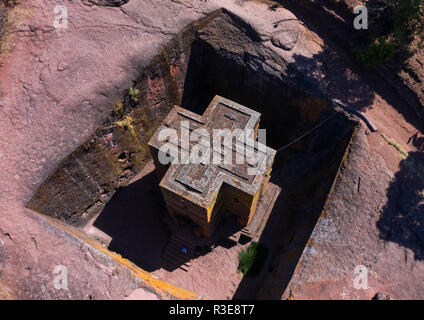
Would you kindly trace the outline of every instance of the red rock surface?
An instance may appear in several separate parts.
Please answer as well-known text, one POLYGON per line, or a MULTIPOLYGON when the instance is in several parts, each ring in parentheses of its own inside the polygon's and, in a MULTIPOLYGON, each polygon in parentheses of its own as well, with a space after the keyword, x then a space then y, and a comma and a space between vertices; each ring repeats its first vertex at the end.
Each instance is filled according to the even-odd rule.
POLYGON ((152 1, 131 0, 119 7, 105 5, 105 1, 68 2, 69 29, 58 31, 53 28, 54 7, 63 1, 34 0, 24 1, 9 11, 9 22, 3 38, 0 62, 0 212, 0 298, 41 299, 114 299, 139 297, 150 298, 153 289, 144 283, 133 281, 127 272, 118 272, 117 263, 26 209, 25 205, 40 184, 60 161, 86 139, 110 111, 113 104, 128 88, 139 72, 171 37, 189 23, 222 6, 241 16, 261 34, 266 44, 299 69, 325 93, 362 110, 378 125, 379 132, 366 136, 364 127, 359 131, 328 204, 328 210, 322 214, 287 288, 277 287, 285 276, 277 273, 287 266, 287 250, 277 257, 274 270, 265 281, 260 297, 282 298, 370 299, 379 291, 387 292, 395 299, 420 298, 424 297, 421 229, 418 225, 421 221, 407 212, 422 213, 422 195, 420 186, 421 158, 415 154, 420 147, 421 136, 412 137, 419 129, 418 121, 398 95, 379 78, 369 75, 359 75, 342 49, 321 35, 310 31, 305 23, 287 26, 287 37, 275 38, 274 22, 286 18, 294 19, 286 10, 268 10, 269 3, 237 1, 152 1), (369 289, 357 291, 352 285, 353 269, 358 263, 369 267, 369 289), (53 269, 58 265, 66 265, 69 271, 69 290, 55 290, 53 269), (413 162, 399 158, 399 145, 409 153, 413 162), (380 132, 396 141, 397 149, 381 138, 380 132), (296 31, 299 35, 296 45, 292 44, 296 31), (131 294, 138 286, 142 289, 131 294))

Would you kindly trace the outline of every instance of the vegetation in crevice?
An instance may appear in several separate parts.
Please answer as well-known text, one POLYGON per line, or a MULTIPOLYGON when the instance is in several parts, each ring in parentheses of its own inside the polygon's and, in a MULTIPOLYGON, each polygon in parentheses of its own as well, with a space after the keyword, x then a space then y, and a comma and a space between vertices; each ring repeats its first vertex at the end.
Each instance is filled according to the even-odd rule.
POLYGON ((390 145, 394 147, 399 153, 402 159, 406 159, 408 156, 408 152, 398 143, 394 140, 385 136, 384 134, 380 134, 384 141, 386 142, 390 145))
POLYGON ((248 277, 254 277, 259 274, 265 262, 268 255, 268 250, 265 246, 260 243, 256 242, 252 242, 246 250, 240 251, 239 256, 239 262, 238 271, 244 275, 248 277))
POLYGON ((393 35, 394 41, 400 44, 404 44, 411 40, 411 38, 415 36, 422 38, 424 31, 424 0, 387 0, 389 4, 393 9, 393 35))
POLYGON ((128 91, 129 96, 132 100, 134 102, 138 102, 138 97, 140 93, 140 90, 136 88, 130 87, 128 91))
POLYGON ((0 0, 0 53, 9 52, 14 48, 17 37, 16 30, 18 28, 23 24, 25 20, 33 16, 31 10, 25 8, 19 5, 21 3, 16 0, 0 0))
MULTIPOLYGON (((367 69, 373 69, 383 64, 393 58, 403 50, 410 43, 416 38, 421 48, 423 43, 424 27, 424 0, 383 0, 386 11, 391 12, 384 18, 381 17, 376 20, 377 30, 379 24, 386 24, 382 21, 388 18, 390 27, 382 34, 371 36, 371 42, 367 45, 359 49, 354 49, 354 53, 359 63, 367 69)), ((372 1, 368 1, 370 4, 372 1)))
POLYGON ((379 66, 383 63, 393 58, 396 54, 397 50, 399 46, 394 42, 391 41, 384 37, 380 37, 372 43, 364 48, 360 49, 354 49, 354 52, 358 61, 363 67, 367 69, 371 69, 375 68, 379 66))

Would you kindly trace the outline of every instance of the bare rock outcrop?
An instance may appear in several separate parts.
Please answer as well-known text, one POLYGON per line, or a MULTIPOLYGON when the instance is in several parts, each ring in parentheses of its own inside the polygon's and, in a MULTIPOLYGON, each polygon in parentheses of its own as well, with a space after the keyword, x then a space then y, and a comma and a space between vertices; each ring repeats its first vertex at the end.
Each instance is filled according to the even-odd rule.
MULTIPOLYGON (((385 3, 373 0, 362 1, 350 0, 344 0, 340 1, 336 0, 325 1, 321 0, 308 0, 302 1, 290 0, 283 3, 295 13, 307 20, 311 27, 316 28, 329 39, 336 42, 341 47, 350 50, 367 43, 371 39, 376 36, 383 34, 387 27, 391 22, 391 15, 385 3), (354 10, 355 6, 365 4, 369 10, 369 30, 354 30, 353 23, 355 17, 354 10)), ((414 41, 387 63, 377 68, 382 80, 388 82, 402 97, 409 105, 412 110, 422 119, 424 119, 424 55, 418 44, 418 41, 414 41)))

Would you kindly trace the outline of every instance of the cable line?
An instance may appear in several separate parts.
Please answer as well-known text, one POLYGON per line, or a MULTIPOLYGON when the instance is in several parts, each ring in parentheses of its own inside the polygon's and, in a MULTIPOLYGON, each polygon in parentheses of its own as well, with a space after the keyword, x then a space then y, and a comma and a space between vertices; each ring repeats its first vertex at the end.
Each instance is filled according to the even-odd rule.
POLYGON ((288 147, 296 142, 309 134, 318 128, 323 124, 329 120, 331 118, 337 114, 337 112, 335 112, 328 117, 322 121, 317 125, 311 129, 307 132, 302 135, 288 144, 277 150, 276 152, 278 152, 288 147))

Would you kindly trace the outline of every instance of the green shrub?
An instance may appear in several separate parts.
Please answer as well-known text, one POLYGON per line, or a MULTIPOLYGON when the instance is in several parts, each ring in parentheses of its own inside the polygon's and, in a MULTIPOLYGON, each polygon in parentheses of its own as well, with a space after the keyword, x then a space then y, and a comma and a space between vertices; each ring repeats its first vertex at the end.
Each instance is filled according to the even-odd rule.
POLYGON ((355 53, 357 60, 367 69, 372 69, 377 67, 394 57, 396 54, 397 49, 397 45, 383 38, 379 38, 379 39, 362 49, 356 50, 355 53))
POLYGON ((134 102, 137 102, 138 100, 137 96, 140 94, 140 90, 136 88, 130 87, 128 91, 129 95, 134 102))
POLYGON ((392 26, 389 32, 384 36, 380 37, 364 48, 353 50, 358 61, 367 69, 374 69, 392 58, 413 39, 417 38, 420 46, 423 46, 424 34, 424 0, 385 0, 386 4, 391 8, 393 13, 392 26))
POLYGON ((393 35, 396 41, 400 44, 407 42, 410 37, 416 35, 422 37, 424 30, 424 0, 387 0, 389 4, 393 7, 394 19, 393 23, 394 27, 393 31, 393 35))
POLYGON ((268 255, 268 249, 260 243, 256 242, 252 242, 247 249, 240 251, 239 256, 239 262, 238 271, 249 277, 253 277, 257 275, 260 271, 265 262, 268 255))

